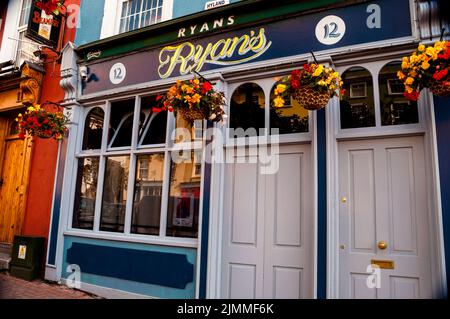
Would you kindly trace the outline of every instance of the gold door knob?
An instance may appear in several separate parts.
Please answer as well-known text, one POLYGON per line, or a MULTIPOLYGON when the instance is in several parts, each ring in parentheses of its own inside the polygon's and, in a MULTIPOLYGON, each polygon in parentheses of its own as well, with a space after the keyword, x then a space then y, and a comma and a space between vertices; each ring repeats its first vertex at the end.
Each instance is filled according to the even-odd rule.
POLYGON ((386 249, 388 245, 387 244, 386 242, 382 240, 383 241, 379 241, 378 243, 378 247, 381 251, 382 250, 386 249))

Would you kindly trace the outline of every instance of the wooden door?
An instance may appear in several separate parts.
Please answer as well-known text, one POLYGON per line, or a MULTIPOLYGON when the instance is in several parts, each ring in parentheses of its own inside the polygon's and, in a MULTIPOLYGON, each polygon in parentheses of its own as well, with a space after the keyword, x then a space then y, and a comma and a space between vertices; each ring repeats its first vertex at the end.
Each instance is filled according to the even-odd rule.
POLYGON ((21 234, 26 204, 26 196, 28 181, 30 163, 31 149, 29 140, 22 141, 16 134, 10 134, 12 130, 11 127, 13 120, 0 118, 0 133, 2 133, 0 152, 1 159, 0 166, 0 242, 6 242, 11 243, 15 235, 21 234))
POLYGON ((292 299, 313 297, 313 219, 311 195, 311 174, 310 145, 280 146, 278 155, 279 163, 278 170, 272 174, 261 174, 257 155, 234 156, 234 163, 227 164, 225 181, 222 260, 222 298, 283 298, 292 299))
POLYGON ((399 298, 433 298, 431 283, 431 251, 434 244, 429 231, 429 209, 427 192, 425 156, 423 136, 412 137, 340 142, 339 149, 340 197, 340 298, 380 298, 384 299, 399 298), (373 265, 383 265, 377 271, 373 265))

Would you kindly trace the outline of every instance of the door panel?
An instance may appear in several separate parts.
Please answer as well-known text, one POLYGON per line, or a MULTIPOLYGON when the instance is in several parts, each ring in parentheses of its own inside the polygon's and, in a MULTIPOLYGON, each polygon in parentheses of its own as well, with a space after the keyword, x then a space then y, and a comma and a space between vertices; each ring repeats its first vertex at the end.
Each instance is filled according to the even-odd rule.
POLYGON ((339 176, 340 198, 347 197, 347 201, 340 201, 340 297, 346 298, 432 298, 430 252, 432 245, 429 231, 425 157, 423 145, 423 137, 416 137, 381 139, 366 141, 348 141, 339 143, 339 176), (393 262, 393 269, 380 269, 380 288, 369 288, 366 281, 368 275, 367 268, 373 259, 393 262), (381 241, 387 242, 387 246, 384 250, 377 244, 381 241))
POLYGON ((313 241, 312 235, 313 217, 311 210, 312 204, 310 198, 311 190, 310 145, 297 145, 279 147, 279 169, 275 174, 267 175, 260 174, 260 167, 256 159, 249 156, 243 158, 235 157, 235 164, 228 164, 226 169, 224 217, 223 222, 222 281, 222 296, 226 298, 294 298, 313 297, 312 249, 313 241), (239 160, 248 162, 243 164, 239 160))

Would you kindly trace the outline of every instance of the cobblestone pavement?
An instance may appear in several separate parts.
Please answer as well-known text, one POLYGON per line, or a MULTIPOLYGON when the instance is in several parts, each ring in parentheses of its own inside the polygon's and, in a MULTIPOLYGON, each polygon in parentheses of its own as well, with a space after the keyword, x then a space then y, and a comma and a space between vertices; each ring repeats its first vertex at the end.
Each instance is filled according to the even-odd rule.
POLYGON ((76 290, 66 287, 66 286, 45 282, 41 280, 36 280, 31 282, 10 276, 8 273, 0 272, 0 299, 93 299, 98 297, 76 290))

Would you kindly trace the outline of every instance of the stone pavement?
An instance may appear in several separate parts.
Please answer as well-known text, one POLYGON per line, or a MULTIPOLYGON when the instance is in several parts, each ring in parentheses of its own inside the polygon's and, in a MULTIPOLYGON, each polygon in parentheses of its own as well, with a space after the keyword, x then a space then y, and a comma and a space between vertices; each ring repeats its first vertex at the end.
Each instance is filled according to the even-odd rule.
POLYGON ((71 289, 65 286, 51 283, 50 284, 41 280, 36 280, 31 282, 14 277, 5 272, 0 272, 0 299, 92 299, 97 297, 77 290, 71 289))

